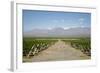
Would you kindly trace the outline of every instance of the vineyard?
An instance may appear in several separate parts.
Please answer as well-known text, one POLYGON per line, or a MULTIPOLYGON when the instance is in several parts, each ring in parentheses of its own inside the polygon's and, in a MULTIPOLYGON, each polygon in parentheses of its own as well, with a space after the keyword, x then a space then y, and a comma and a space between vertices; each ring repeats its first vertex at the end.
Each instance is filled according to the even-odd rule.
POLYGON ((50 46, 54 44, 54 43, 58 41, 56 40, 47 40, 49 39, 45 40, 40 40, 29 38, 23 38, 23 56, 25 56, 29 58, 30 57, 36 55, 40 52, 46 49, 50 46))
POLYGON ((62 40, 66 43, 68 43, 69 42, 72 47, 80 50, 85 54, 89 56, 91 56, 91 43, 90 39, 79 39, 75 40, 62 40))

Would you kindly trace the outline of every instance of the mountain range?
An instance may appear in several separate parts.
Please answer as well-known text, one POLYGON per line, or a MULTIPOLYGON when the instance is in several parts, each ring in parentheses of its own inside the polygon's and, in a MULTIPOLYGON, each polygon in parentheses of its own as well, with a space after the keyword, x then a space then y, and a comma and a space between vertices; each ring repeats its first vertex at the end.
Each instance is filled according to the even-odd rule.
POLYGON ((25 32, 23 33, 24 37, 90 37, 91 33, 91 28, 89 27, 77 27, 66 29, 59 27, 58 28, 46 29, 34 29, 30 31, 25 32))

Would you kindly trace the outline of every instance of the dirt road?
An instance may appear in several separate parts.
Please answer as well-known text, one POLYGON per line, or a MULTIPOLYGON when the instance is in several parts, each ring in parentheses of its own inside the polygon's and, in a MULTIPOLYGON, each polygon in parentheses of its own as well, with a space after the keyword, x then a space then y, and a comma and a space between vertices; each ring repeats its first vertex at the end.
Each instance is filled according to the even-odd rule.
POLYGON ((57 41, 59 42, 57 42, 53 45, 47 49, 41 52, 37 55, 30 59, 25 59, 24 57, 24 61, 29 62, 33 62, 46 61, 54 61, 67 60, 79 60, 86 59, 90 59, 90 57, 85 55, 86 54, 84 54, 79 50, 77 50, 69 45, 70 44, 64 44, 66 43, 60 40, 57 41))

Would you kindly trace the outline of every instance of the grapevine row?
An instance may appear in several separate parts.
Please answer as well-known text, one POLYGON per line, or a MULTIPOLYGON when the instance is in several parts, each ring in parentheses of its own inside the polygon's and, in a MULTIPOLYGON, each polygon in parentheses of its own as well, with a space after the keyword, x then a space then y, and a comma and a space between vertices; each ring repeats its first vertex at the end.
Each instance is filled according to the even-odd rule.
POLYGON ((62 40, 65 42, 70 42, 70 44, 72 47, 80 50, 85 54, 89 56, 91 56, 91 44, 90 39, 79 39, 75 40, 62 40))
POLYGON ((58 40, 23 40, 23 56, 27 56, 28 57, 33 56, 46 49, 57 41, 58 40))

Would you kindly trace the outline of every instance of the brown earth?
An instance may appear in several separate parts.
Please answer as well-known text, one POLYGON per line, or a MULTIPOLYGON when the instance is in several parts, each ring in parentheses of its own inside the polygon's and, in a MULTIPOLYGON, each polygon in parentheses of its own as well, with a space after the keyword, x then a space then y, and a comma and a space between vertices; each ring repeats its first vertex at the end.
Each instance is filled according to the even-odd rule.
POLYGON ((59 61, 63 60, 61 61, 66 60, 81 60, 90 59, 90 57, 82 53, 81 51, 74 48, 69 45, 69 42, 68 44, 60 40, 57 41, 59 42, 57 42, 53 45, 51 46, 47 49, 41 52, 37 55, 29 59, 30 58, 23 58, 23 61, 26 62, 34 62, 47 61, 59 61))

